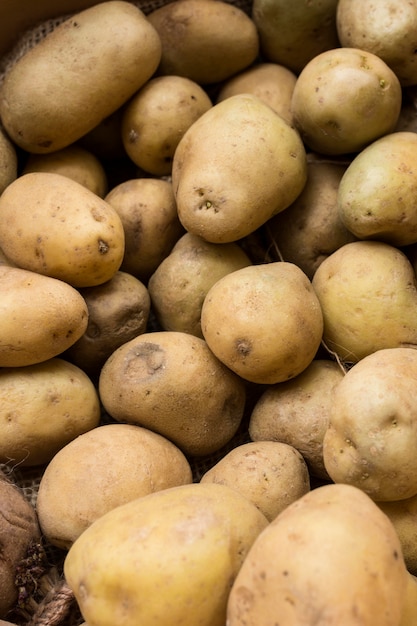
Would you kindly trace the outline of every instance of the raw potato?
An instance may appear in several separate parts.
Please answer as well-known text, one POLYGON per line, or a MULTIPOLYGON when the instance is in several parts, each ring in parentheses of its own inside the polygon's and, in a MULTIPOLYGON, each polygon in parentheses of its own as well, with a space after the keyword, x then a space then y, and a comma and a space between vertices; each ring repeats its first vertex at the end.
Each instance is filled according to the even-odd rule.
POLYGON ((152 178, 136 178, 123 181, 111 189, 105 199, 117 212, 122 222, 125 234, 125 250, 123 259, 120 269, 133 275, 145 283, 163 260, 167 256, 178 239, 184 234, 184 230, 178 218, 176 203, 171 182, 167 180, 152 178))
POLYGON ((201 456, 213 453, 229 442, 236 432, 242 420, 246 397, 245 383, 215 357, 204 340, 187 333, 171 331, 146 332, 121 346, 111 355, 102 368, 99 381, 99 394, 105 410, 117 421, 136 424, 157 432, 172 441, 186 454, 192 456, 201 456))
POLYGON ((294 89, 291 107, 294 125, 298 130, 305 144, 312 150, 322 154, 337 155, 358 152, 380 137, 393 131, 397 123, 401 108, 402 98, 402 90, 398 78, 382 59, 371 53, 360 49, 347 47, 328 50, 316 56, 308 62, 299 75, 294 89))
POLYGON ((409 131, 390 133, 370 144, 353 159, 342 177, 338 191, 338 210, 340 219, 346 228, 360 239, 377 239, 399 247, 417 243, 417 174, 415 170, 417 143, 417 133, 409 131))
POLYGON ((382 511, 387 515, 394 526, 401 542, 404 558, 408 571, 414 575, 417 575, 417 495, 402 500, 386 501, 382 501, 376 502, 382 511))
POLYGON ((246 498, 234 490, 223 485, 195 483, 163 490, 137 499, 110 511, 95 522, 82 534, 69 550, 64 563, 64 575, 78 602, 84 618, 96 626, 113 626, 118 623, 128 626, 224 626, 228 593, 251 545, 268 523, 263 514, 246 498))
POLYGON ((148 81, 133 97, 123 111, 121 130, 123 143, 126 152, 133 162, 146 172, 156 176, 167 176, 171 174, 173 155, 178 144, 187 129, 204 113, 212 107, 212 102, 207 94, 199 84, 187 78, 180 76, 171 75, 156 77, 148 81))
MULTIPOLYGON (((15 584, 17 568, 26 557, 29 549, 39 546, 39 553, 41 544, 41 534, 35 509, 16 485, 10 482, 0 470, 0 618, 6 618, 18 599, 18 589, 15 584)), ((7 623, 0 620, 0 625, 7 623)))
POLYGON ((208 291, 220 278, 233 271, 251 265, 249 257, 237 243, 213 244, 196 235, 185 233, 177 242, 171 252, 158 266, 148 282, 148 288, 153 310, 161 327, 165 330, 188 332, 203 339, 201 328, 201 311, 203 303, 208 291))
POLYGON ((18 160, 16 148, 4 131, 0 126, 0 195, 10 183, 17 178, 18 172, 18 160))
POLYGON ((225 243, 238 240, 255 231, 270 218, 290 205, 303 189, 307 176, 306 152, 298 133, 281 117, 259 98, 251 94, 238 94, 216 104, 198 119, 183 136, 175 152, 172 171, 172 180, 179 218, 185 229, 213 243, 225 243))
POLYGON ((3 367, 0 371, 0 424, 2 435, 0 442, 0 462, 11 462, 26 467, 47 464, 61 448, 81 434, 97 426, 100 419, 100 406, 97 392, 91 380, 81 369, 59 357, 47 361, 24 367, 3 367))
POLYGON ((323 328, 322 313, 319 302, 310 282, 301 269, 292 263, 277 262, 249 266, 230 273, 217 281, 209 290, 202 306, 201 325, 203 335, 209 347, 219 360, 245 380, 260 384, 272 384, 285 381, 298 375, 311 363, 320 345, 323 328))
POLYGON ((57 27, 13 65, 5 78, 0 91, 0 116, 7 133, 16 144, 28 152, 45 153, 56 151, 75 142, 123 105, 155 72, 161 57, 161 42, 157 33, 141 10, 132 3, 117 0, 99 3, 70 17, 57 27))
POLYGON ((360 488, 376 501, 389 501, 409 498, 417 494, 417 460, 414 441, 417 437, 417 418, 413 399, 417 391, 417 350, 410 347, 397 347, 377 351, 364 358, 347 372, 343 379, 334 389, 329 424, 323 440, 323 460, 330 478, 337 483, 348 483, 360 488))
POLYGON ((125 246, 125 239, 123 225, 117 212, 110 204, 76 181, 58 173, 34 172, 20 176, 10 184, 0 197, 0 245, 6 255, 21 268, 62 280, 75 287, 85 287, 101 284, 111 279, 122 263, 125 246))
POLYGON ((319 624, 325 625, 364 626, 411 626, 415 620, 415 603, 413 621, 400 621, 405 611, 409 585, 412 578, 406 569, 398 537, 389 519, 363 491, 349 485, 330 484, 312 490, 282 512, 256 538, 234 582, 228 599, 227 626, 271 626, 278 623, 293 626, 319 624))
POLYGON ((64 175, 76 181, 89 189, 98 196, 103 197, 107 192, 108 183, 107 178, 107 174, 101 162, 93 153, 79 145, 71 145, 54 152, 47 154, 29 154, 25 163, 22 174, 33 172, 52 172, 64 175))
POLYGON ((0 302, 0 316, 2 321, 0 328, 0 367, 10 367, 30 365, 45 361, 62 353, 80 338, 86 330, 88 322, 88 309, 84 299, 77 290, 65 282, 33 272, 6 265, 0 265, 0 289, 2 296, 0 302))
POLYGON ((178 0, 173 3, 167 3, 148 14, 148 20, 158 33, 162 44, 161 60, 157 72, 163 75, 173 75, 186 77, 202 85, 221 82, 252 64, 258 56, 259 44, 256 26, 246 13, 238 7, 220 0, 178 0))
POLYGON ((214 466, 204 473, 200 480, 201 483, 213 483, 226 485, 238 491, 249 500, 271 521, 290 504, 309 491, 310 483, 308 468, 301 454, 294 448, 284 443, 269 441, 249 442, 236 447, 222 457, 214 466))
POLYGON ((69 549, 75 540, 97 519, 115 507, 132 500, 163 489, 192 482, 192 471, 189 463, 181 451, 167 439, 153 432, 135 425, 121 424, 107 424, 82 434, 62 448, 48 464, 41 477, 37 501, 37 509, 40 526, 44 535, 50 543, 64 549, 69 549))
POLYGON ((342 246, 321 263, 314 276, 312 282, 316 294, 320 302, 324 319, 323 340, 328 349, 336 354, 343 361, 354 363, 379 349, 403 346, 417 346, 417 328, 415 322, 417 311, 417 290, 414 271, 411 262, 401 250, 384 242, 372 241, 356 241, 342 246))
POLYGON ((251 93, 259 98, 270 106, 290 124, 292 124, 291 102, 293 92, 297 77, 294 73, 286 67, 282 65, 274 63, 258 63, 230 78, 222 85, 215 101, 219 102, 231 96, 244 93, 251 93))
POLYGON ((251 439, 258 442, 263 441, 281 442, 294 447, 301 453, 312 475, 324 479, 329 479, 323 460, 323 441, 329 422, 334 390, 344 377, 344 373, 339 365, 334 361, 322 359, 316 359, 300 374, 291 380, 267 387, 261 394, 254 406, 250 418, 248 428, 251 439))
POLYGON ((146 331, 149 318, 151 305, 149 293, 145 285, 133 276, 125 272, 118 271, 110 280, 103 284, 88 288, 83 288, 79 290, 87 305, 88 311, 88 324, 85 332, 65 353, 65 358, 81 368, 92 378, 96 379, 104 363, 117 348, 123 344, 146 331))

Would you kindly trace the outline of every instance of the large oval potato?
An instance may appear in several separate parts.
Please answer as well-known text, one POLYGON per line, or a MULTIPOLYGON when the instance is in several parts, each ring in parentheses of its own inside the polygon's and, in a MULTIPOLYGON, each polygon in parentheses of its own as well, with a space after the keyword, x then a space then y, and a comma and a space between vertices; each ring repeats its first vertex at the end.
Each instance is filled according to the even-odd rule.
POLYGON ((7 257, 19 267, 62 280, 75 287, 85 287, 101 284, 111 279, 119 268, 123 260, 125 245, 124 228, 118 213, 111 205, 80 183, 61 174, 49 172, 32 172, 19 177, 9 185, 0 198, 0 245, 7 257))
POLYGON ((33 272, 6 265, 0 265, 0 289, 2 295, 0 301, 0 367, 32 365, 49 359, 62 353, 80 338, 86 330, 88 322, 88 309, 85 300, 75 288, 62 281, 33 272))
POLYGON ((52 152, 75 142, 121 106, 151 77, 159 64, 161 53, 161 41, 156 31, 139 8, 132 3, 121 0, 113 0, 99 3, 70 17, 57 27, 16 62, 7 73, 0 91, 0 116, 7 133, 16 144, 28 152, 41 153, 52 152))

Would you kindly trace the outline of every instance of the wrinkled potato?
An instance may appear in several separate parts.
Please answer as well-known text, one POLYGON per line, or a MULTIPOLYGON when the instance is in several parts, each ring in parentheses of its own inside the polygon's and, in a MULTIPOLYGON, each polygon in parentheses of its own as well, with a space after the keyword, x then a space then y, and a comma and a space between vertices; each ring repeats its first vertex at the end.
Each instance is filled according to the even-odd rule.
POLYGON ((18 60, 7 73, 0 91, 0 117, 7 133, 16 144, 28 152, 45 153, 56 151, 75 142, 125 103, 155 72, 161 57, 161 42, 159 36, 142 11, 132 3, 121 0, 114 0, 99 3, 69 17, 18 60))
POLYGON ((215 357, 204 340, 187 333, 172 331, 146 332, 119 347, 104 364, 99 377, 99 394, 104 407, 110 416, 118 421, 136 424, 157 432, 172 441, 186 454, 192 456, 201 456, 213 453, 229 442, 237 430, 243 417, 246 395, 244 382, 215 357))
POLYGON ((11 461, 25 467, 47 464, 61 448, 79 435, 97 426, 100 419, 100 407, 98 394, 90 378, 79 368, 61 358, 57 357, 35 365, 0 369, 0 462, 5 463, 11 461))
POLYGON ((43 533, 50 543, 67 550, 82 532, 108 511, 126 502, 163 489, 192 482, 192 473, 190 465, 183 453, 169 440, 153 432, 135 425, 121 424, 105 424, 80 435, 57 452, 44 471, 40 480, 37 502, 37 511, 40 525, 43 533))
POLYGON ((104 283, 111 278, 120 267, 124 256, 125 240, 123 225, 117 211, 107 202, 80 183, 61 174, 48 172, 33 172, 20 176, 10 184, 0 197, 0 246, 8 257, 21 268, 62 280, 75 287, 86 287, 104 283))
POLYGON ((123 144, 127 154, 134 163, 144 171, 156 176, 167 176, 171 174, 173 155, 178 144, 187 129, 204 113, 212 107, 212 102, 208 95, 198 83, 182 76, 171 75, 156 77, 148 81, 133 97, 126 106, 123 112, 121 127, 123 144))
POLYGON ((201 483, 209 483, 224 484, 238 491, 256 505, 270 522, 291 503, 309 491, 310 487, 310 480, 307 466, 301 454, 293 447, 284 443, 269 441, 261 441, 242 444, 234 448, 226 454, 212 467, 204 473, 200 480, 201 483))
POLYGON ((126 626, 193 626, 197 623, 201 626, 225 626, 227 599, 231 585, 253 541, 268 524, 264 515, 246 498, 236 491, 224 485, 195 483, 163 490, 137 499, 113 509, 94 522, 74 543, 65 558, 64 567, 65 577, 77 600, 85 620, 97 626, 111 626, 122 623, 126 626))
POLYGON ((209 289, 222 277, 231 272, 251 264, 249 257, 237 243, 213 244, 196 235, 185 233, 177 242, 169 255, 163 260, 149 279, 148 288, 153 310, 161 327, 165 330, 188 332, 203 339, 201 328, 201 311, 203 303, 209 289))
POLYGON ((9 138, 0 126, 0 193, 2 193, 7 186, 17 178, 18 174, 18 160, 16 148, 12 141, 9 138))
POLYGON ((88 309, 85 300, 75 288, 60 280, 4 264, 0 264, 0 288, 2 296, 0 300, 0 367, 26 366, 45 361, 62 353, 80 338, 86 330, 88 322, 88 309))

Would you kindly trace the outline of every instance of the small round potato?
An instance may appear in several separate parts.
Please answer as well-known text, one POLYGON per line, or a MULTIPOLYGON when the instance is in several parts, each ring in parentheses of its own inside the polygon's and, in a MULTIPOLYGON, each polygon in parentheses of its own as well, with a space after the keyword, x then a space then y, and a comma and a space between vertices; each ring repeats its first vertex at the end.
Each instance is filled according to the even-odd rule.
POLYGON ((0 440, 0 461, 5 463, 11 461, 26 467, 47 464, 61 448, 79 435, 97 426, 100 419, 100 407, 98 395, 92 381, 80 368, 60 358, 54 358, 47 361, 30 366, 15 368, 1 368, 0 373, 0 420, 2 436, 0 440))
POLYGON ((80 534, 97 519, 108 511, 126 502, 163 489, 192 482, 192 473, 190 465, 183 453, 171 442, 160 435, 135 425, 121 424, 105 424, 80 435, 57 452, 42 474, 37 499, 37 512, 42 531, 50 543, 67 550, 80 534))

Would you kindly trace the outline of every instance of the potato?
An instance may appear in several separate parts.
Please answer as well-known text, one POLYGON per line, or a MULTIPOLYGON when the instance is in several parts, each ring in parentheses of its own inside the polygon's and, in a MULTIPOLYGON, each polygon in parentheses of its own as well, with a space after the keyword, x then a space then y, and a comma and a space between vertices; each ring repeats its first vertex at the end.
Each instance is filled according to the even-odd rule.
POLYGON ((288 381, 268 386, 257 399, 250 415, 248 430, 252 440, 258 442, 264 441, 281 442, 293 447, 301 453, 312 475, 322 479, 329 479, 323 460, 323 440, 329 423, 334 389, 344 377, 344 372, 336 362, 324 359, 315 359, 302 373, 288 381))
POLYGON ((98 394, 91 380, 81 369, 59 357, 55 357, 47 361, 27 366, 0 369, 0 462, 5 463, 11 461, 24 467, 43 465, 49 462, 60 449, 79 435, 97 426, 100 419, 100 407, 98 394))
POLYGON ((0 126, 0 193, 2 193, 7 186, 17 178, 18 172, 18 160, 16 148, 12 142, 0 126))
POLYGON ((204 300, 201 313, 201 326, 203 335, 209 347, 219 360, 245 380, 259 384, 272 384, 285 381, 298 375, 311 363, 320 345, 323 328, 323 319, 319 302, 308 278, 295 264, 276 262, 249 266, 230 273, 217 281, 209 290, 204 300))
POLYGON ((213 244, 192 233, 185 233, 177 242, 169 255, 163 260, 149 279, 148 288, 153 310, 160 326, 165 330, 188 332, 203 339, 201 328, 201 310, 207 292, 220 278, 233 271, 251 265, 251 261, 244 251, 237 243, 213 244))
POLYGON ((179 221, 176 204, 171 182, 163 179, 141 177, 123 181, 110 190, 105 199, 117 212, 122 222, 125 235, 125 247, 123 259, 120 269, 133 275, 146 284, 152 274, 163 260, 170 252, 175 243, 184 233, 184 229, 179 221))
POLYGON ((417 45, 417 5, 415 1, 401 0, 389 0, 375 4, 370 0, 342 0, 338 2, 336 18, 338 37, 342 46, 364 49, 380 57, 392 69, 399 79, 402 86, 413 85, 417 84, 417 69, 415 65, 415 52, 417 45))
POLYGON ((413 399, 417 389, 417 351, 410 347, 398 347, 379 350, 369 355, 353 366, 334 389, 329 424, 323 440, 323 460, 330 478, 335 482, 348 483, 360 488, 375 500, 398 500, 412 497, 417 494, 417 462, 414 441, 417 436, 417 422, 413 399))
POLYGON ((0 91, 0 116, 6 131, 15 143, 28 152, 45 153, 56 151, 75 142, 125 103, 155 72, 161 58, 161 42, 158 35, 141 10, 132 3, 121 0, 115 0, 108 2, 101 2, 70 17, 57 27, 15 63, 7 73, 0 91))
MULTIPOLYGON (((18 588, 15 583, 19 566, 21 567, 30 550, 36 551, 41 555, 42 551, 41 542, 41 534, 35 509, 31 503, 26 499, 22 491, 6 477, 6 475, 0 472, 0 596, 0 618, 5 618, 9 616, 9 612, 14 606, 18 599, 18 588)), ((0 625, 6 623, 0 619, 0 625)))
POLYGON ((359 239, 377 239, 399 247, 417 243, 417 174, 415 170, 415 155, 417 147, 417 133, 409 131, 390 133, 370 144, 355 157, 348 167, 341 180, 337 197, 339 217, 345 227, 359 239))
POLYGON ((75 287, 85 287, 101 284, 110 279, 120 267, 124 254, 125 241, 123 225, 117 212, 111 205, 81 184, 61 174, 48 172, 33 172, 21 176, 11 183, 0 197, 0 246, 8 258, 21 268, 62 280, 75 287))
POLYGON ((29 154, 22 171, 23 174, 34 172, 54 172, 68 177, 80 183, 89 189, 98 196, 103 197, 107 192, 108 185, 106 172, 101 162, 93 153, 79 145, 74 144, 48 154, 29 154))
POLYGON ((312 280, 312 284, 321 305, 324 319, 323 341, 329 350, 337 355, 342 361, 354 363, 379 349, 417 344, 417 330, 415 322, 417 311, 417 291, 413 266, 403 251, 384 242, 363 240, 346 244, 331 254, 318 268, 312 280))
POLYGON ((417 573, 417 495, 405 499, 388 501, 378 501, 377 503, 380 509, 387 515, 394 526, 400 540, 405 561, 408 571, 414 575, 417 573))
MULTIPOLYGON (((123 112, 123 105, 98 123, 94 128, 84 135, 78 140, 77 144, 91 152, 102 162, 114 165, 116 160, 125 161, 126 155, 121 134, 121 123, 123 112)), ((109 167, 105 169, 108 176, 112 173, 112 168, 109 167)))
POLYGON ((65 282, 33 272, 5 265, 0 265, 0 288, 2 295, 0 302, 0 314, 2 322, 0 329, 0 367, 10 367, 30 365, 45 361, 62 353, 80 338, 86 330, 88 322, 88 309, 84 299, 77 290, 65 282))
POLYGON ((122 623, 126 626, 192 626, 225 626, 227 597, 232 583, 252 543, 268 523, 263 514, 248 500, 236 491, 223 485, 194 483, 167 489, 142 497, 113 509, 94 522, 75 542, 64 560, 64 575, 78 602, 84 619, 96 626, 111 626, 122 623))
POLYGON ((165 438, 139 426, 124 424, 105 424, 80 435, 57 452, 44 471, 40 481, 37 502, 38 517, 43 534, 51 544, 67 550, 78 537, 97 519, 113 508, 136 498, 167 488, 192 482, 192 473, 190 465, 183 453, 172 443, 165 438))
POLYGON ((358 152, 377 139, 394 130, 401 110, 402 90, 398 78, 383 60, 374 54, 358 48, 338 47, 319 54, 309 61, 298 76, 293 93, 291 109, 294 124, 306 145, 312 150, 322 154, 337 155, 358 152))
POLYGON ((213 243, 225 243, 238 240, 252 233, 274 215, 288 207, 302 191, 307 177, 306 151, 297 132, 280 116, 256 96, 249 94, 238 94, 216 104, 204 114, 188 129, 179 143, 174 156, 172 171, 172 180, 179 218, 185 229, 213 243))
POLYGON ((312 490, 287 508, 260 533, 253 543, 235 579, 228 599, 227 620, 228 626, 267 626, 278 623, 288 625, 313 624, 355 626, 359 623, 363 626, 390 626, 414 623, 401 621, 405 606, 411 576, 406 569, 399 540, 391 523, 374 502, 361 490, 352 486, 329 484, 312 490))
POLYGON ((259 44, 257 29, 250 17, 239 7, 220 0, 178 0, 173 3, 168 3, 148 13, 148 20, 158 33, 162 44, 161 58, 158 69, 158 74, 183 76, 203 85, 221 82, 252 64, 258 56, 259 44))
POLYGON ((123 110, 121 129, 123 144, 127 154, 134 163, 146 172, 156 176, 166 176, 171 174, 173 155, 178 144, 187 129, 204 113, 212 107, 212 102, 208 95, 198 83, 182 76, 169 75, 156 77, 150 80, 136 93, 123 110))
POLYGON ((283 260, 294 263, 302 269, 311 280, 315 272, 322 261, 341 246, 357 239, 350 230, 345 227, 339 216, 337 202, 337 195, 341 179, 348 165, 337 161, 331 162, 309 155, 308 160, 308 176, 307 181, 301 193, 289 207, 272 218, 266 223, 264 228, 267 239, 270 243, 270 252, 276 260, 283 260))
POLYGON ((105 410, 117 421, 137 424, 160 434, 172 441, 188 456, 201 456, 213 453, 229 442, 239 427, 245 406, 246 390, 244 382, 215 357, 204 340, 187 333, 171 331, 157 331, 145 333, 119 347, 104 364, 99 379, 99 394, 105 410))
POLYGON ((256 505, 270 522, 291 503, 309 491, 310 487, 310 480, 307 466, 301 454, 293 447, 284 443, 269 441, 243 443, 235 447, 226 454, 212 467, 204 473, 200 480, 201 483, 209 483, 224 484, 238 491, 256 505))
POLYGON ((84 333, 65 353, 65 358, 84 370, 91 378, 96 379, 104 363, 117 348, 123 344, 146 331, 149 318, 151 305, 149 293, 145 285, 133 276, 125 272, 118 271, 110 280, 103 284, 88 288, 83 288, 79 290, 87 305, 88 311, 88 324, 84 333))
POLYGON ((259 98, 270 106, 290 124, 292 124, 291 103, 293 91, 297 78, 295 74, 285 66, 275 63, 262 62, 254 65, 227 80, 221 87, 216 99, 217 103, 231 96, 244 93, 251 93, 259 98))

